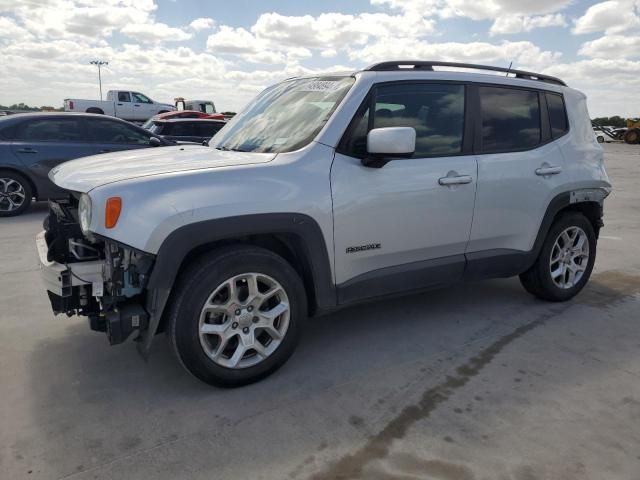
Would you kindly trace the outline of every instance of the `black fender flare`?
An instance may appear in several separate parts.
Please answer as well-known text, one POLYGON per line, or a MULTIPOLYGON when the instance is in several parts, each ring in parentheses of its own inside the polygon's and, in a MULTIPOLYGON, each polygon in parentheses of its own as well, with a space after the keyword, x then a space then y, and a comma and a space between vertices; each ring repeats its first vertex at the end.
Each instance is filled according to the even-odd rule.
POLYGON ((330 257, 321 228, 315 220, 307 215, 296 213, 265 213, 228 217, 198 222, 182 226, 174 231, 165 239, 157 253, 152 271, 146 288, 147 292, 146 307, 150 317, 148 330, 141 332, 138 345, 140 352, 146 357, 179 272, 186 258, 194 249, 219 241, 263 234, 289 234, 298 238, 312 275, 316 302, 319 308, 328 309, 336 306, 336 290, 331 268, 330 257))

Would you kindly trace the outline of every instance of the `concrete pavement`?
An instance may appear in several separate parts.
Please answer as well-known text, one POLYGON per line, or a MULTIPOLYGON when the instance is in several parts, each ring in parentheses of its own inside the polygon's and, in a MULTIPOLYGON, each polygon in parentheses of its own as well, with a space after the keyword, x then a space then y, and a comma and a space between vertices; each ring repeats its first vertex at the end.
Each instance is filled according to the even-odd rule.
POLYGON ((324 479, 430 479, 453 480, 506 479, 640 479, 640 146, 605 144, 607 169, 616 190, 607 201, 594 277, 583 293, 569 303, 544 304, 525 293, 517 279, 493 280, 352 308, 309 322, 300 347, 283 369, 261 383, 235 390, 221 390, 204 385, 184 372, 172 355, 164 335, 157 338, 149 363, 142 361, 131 343, 109 348, 105 336, 94 332, 79 318, 53 318, 35 266, 34 235, 40 229, 46 206, 36 204, 26 216, 0 220, 0 479, 324 479))

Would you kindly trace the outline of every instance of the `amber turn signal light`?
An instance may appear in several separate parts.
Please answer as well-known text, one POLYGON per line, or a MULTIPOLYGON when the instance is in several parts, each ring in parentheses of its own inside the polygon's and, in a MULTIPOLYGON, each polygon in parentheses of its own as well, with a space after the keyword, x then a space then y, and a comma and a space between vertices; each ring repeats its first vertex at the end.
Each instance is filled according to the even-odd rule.
POLYGON ((121 212, 122 206, 122 199, 119 197, 111 197, 107 199, 105 211, 105 227, 108 229, 114 228, 118 221, 121 212))

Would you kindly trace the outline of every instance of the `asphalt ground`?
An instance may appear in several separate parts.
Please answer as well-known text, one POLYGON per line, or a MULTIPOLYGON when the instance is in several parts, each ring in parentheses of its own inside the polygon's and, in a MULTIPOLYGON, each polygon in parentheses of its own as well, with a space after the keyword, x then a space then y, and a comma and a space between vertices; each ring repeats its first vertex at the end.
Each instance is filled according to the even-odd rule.
POLYGON ((601 233, 595 271, 587 288, 574 300, 561 304, 543 303, 526 294, 516 278, 465 284, 438 291, 355 307, 309 322, 297 352, 280 371, 258 384, 230 391, 205 386, 182 370, 163 335, 156 338, 149 363, 142 360, 131 342, 111 348, 103 334, 91 332, 82 318, 53 317, 36 268, 34 236, 40 229, 47 205, 37 204, 24 216, 0 220, 0 479, 371 479, 376 480, 431 479, 451 480, 640 479, 640 146, 605 144, 607 169, 615 189, 605 205, 605 227, 601 233))

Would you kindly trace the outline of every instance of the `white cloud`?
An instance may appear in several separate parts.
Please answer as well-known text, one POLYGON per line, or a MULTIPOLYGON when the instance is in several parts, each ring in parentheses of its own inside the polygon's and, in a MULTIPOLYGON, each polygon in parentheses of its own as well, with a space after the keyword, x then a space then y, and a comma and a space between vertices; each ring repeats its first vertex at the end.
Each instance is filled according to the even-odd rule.
POLYGON ((210 29, 214 27, 215 22, 212 18, 204 17, 194 19, 189 25, 194 31, 198 31, 210 29))
POLYGON ((493 19, 499 16, 506 15, 534 16, 561 11, 570 4, 573 0, 486 0, 482 1, 472 0, 370 0, 373 5, 387 6, 416 15, 422 15, 439 16, 445 18, 455 16, 466 17, 475 20, 493 19))
POLYGON ((372 63, 393 58, 424 58, 438 60, 493 64, 508 66, 513 60, 514 68, 523 68, 539 70, 550 64, 557 63, 561 57, 560 52, 544 51, 529 41, 509 42, 505 41, 497 44, 485 42, 475 42, 463 43, 455 42, 433 43, 421 41, 387 40, 349 51, 349 57, 355 61, 361 60, 368 63, 372 63))
POLYGON ((192 35, 179 28, 169 26, 163 23, 143 23, 139 24, 128 24, 119 31, 129 37, 144 42, 177 42, 190 39, 192 35))
POLYGON ((507 34, 511 34, 527 32, 537 28, 556 27, 562 27, 567 25, 564 15, 560 14, 546 14, 548 15, 532 16, 510 15, 504 15, 497 17, 490 29, 490 35, 507 34))
POLYGON ((598 32, 605 32, 609 34, 628 32, 638 32, 640 29, 640 0, 612 0, 595 4, 587 9, 583 16, 577 19, 573 31, 576 34, 582 34, 598 32))
POLYGON ((465 18, 475 22, 474 39, 485 39, 487 33, 493 36, 528 32, 545 27, 566 27, 568 0, 372 0, 368 12, 352 13, 327 12, 314 15, 285 16, 274 11, 257 16, 253 22, 217 26, 211 17, 157 22, 158 8, 156 0, 0 0, 0 64, 13 66, 0 77, 0 103, 24 102, 59 106, 66 96, 97 98, 96 68, 87 63, 96 57, 110 62, 103 70, 104 88, 138 88, 157 100, 170 102, 176 96, 212 98, 221 109, 237 110, 264 87, 291 76, 359 68, 377 61, 400 57, 450 60, 508 66, 513 60, 514 67, 539 71, 562 77, 571 85, 584 90, 589 95, 592 114, 637 114, 636 92, 640 89, 640 11, 640 0, 614 0, 602 2, 584 10, 573 26, 574 33, 604 32, 602 37, 586 41, 577 52, 587 59, 563 64, 560 50, 575 54, 563 45, 543 50, 530 36, 531 41, 458 41, 444 30, 448 24, 443 19, 465 18), (326 69, 310 68, 317 64, 328 65, 326 69), (206 44, 197 32, 207 33, 206 44))
POLYGON ((595 40, 584 43, 578 53, 582 55, 594 58, 613 59, 627 59, 640 58, 640 35, 633 36, 629 35, 606 35, 595 40))

